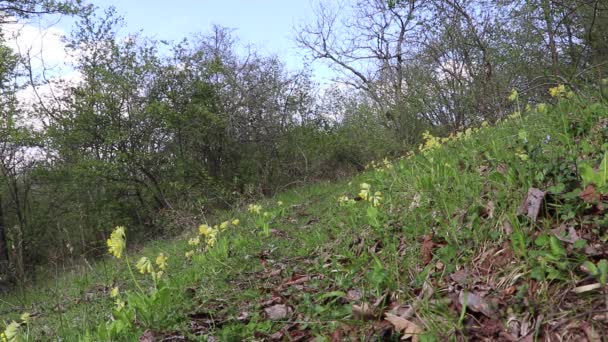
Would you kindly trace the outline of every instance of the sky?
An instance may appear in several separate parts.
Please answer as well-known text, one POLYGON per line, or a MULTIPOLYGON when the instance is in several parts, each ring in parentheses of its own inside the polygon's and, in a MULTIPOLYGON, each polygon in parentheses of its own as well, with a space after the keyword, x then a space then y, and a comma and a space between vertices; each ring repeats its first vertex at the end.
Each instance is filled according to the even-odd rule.
POLYGON ((285 62, 290 69, 301 68, 303 61, 302 51, 297 49, 293 40, 294 25, 313 17, 312 3, 308 0, 177 0, 170 1, 162 0, 92 0, 93 4, 99 7, 115 6, 119 14, 123 15, 127 24, 127 31, 132 32, 142 30, 144 35, 159 39, 178 41, 194 33, 208 33, 214 24, 224 26, 235 30, 235 34, 243 44, 251 43, 261 52, 267 54, 276 54, 285 62))
MULTIPOLYGON (((250 44, 260 53, 266 55, 277 55, 291 71, 299 70, 304 67, 305 51, 298 49, 294 41, 295 26, 306 21, 314 20, 313 5, 312 0, 149 0, 88 0, 101 11, 109 6, 115 7, 118 13, 124 17, 126 25, 119 33, 125 35, 141 31, 143 35, 152 38, 177 42, 196 33, 210 33, 213 25, 220 25, 234 30, 234 34, 242 45, 250 44)), ((8 25, 1 27, 8 39, 7 44, 22 54, 26 51, 31 57, 34 70, 46 70, 47 77, 76 83, 80 78, 79 73, 68 66, 71 57, 64 52, 64 43, 61 37, 69 34, 75 22, 73 18, 44 16, 42 20, 36 19, 28 22, 8 25)), ((333 74, 327 66, 318 62, 311 65, 314 80, 320 85, 328 85, 333 74)), ((24 103, 36 102, 38 98, 32 87, 21 90, 19 95, 24 103)), ((54 85, 48 83, 36 88, 43 97, 50 96, 54 93, 54 85)))

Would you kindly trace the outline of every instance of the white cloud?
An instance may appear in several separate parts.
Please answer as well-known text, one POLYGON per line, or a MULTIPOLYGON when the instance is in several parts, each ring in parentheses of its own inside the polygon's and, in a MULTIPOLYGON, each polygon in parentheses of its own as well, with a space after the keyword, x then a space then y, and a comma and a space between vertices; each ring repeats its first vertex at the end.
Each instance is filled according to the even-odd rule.
POLYGON ((65 50, 65 43, 63 40, 66 31, 54 25, 45 26, 41 24, 35 25, 31 23, 11 23, 2 25, 1 29, 4 33, 7 45, 19 55, 30 58, 33 69, 40 72, 43 70, 56 74, 60 74, 68 65, 72 58, 65 50))

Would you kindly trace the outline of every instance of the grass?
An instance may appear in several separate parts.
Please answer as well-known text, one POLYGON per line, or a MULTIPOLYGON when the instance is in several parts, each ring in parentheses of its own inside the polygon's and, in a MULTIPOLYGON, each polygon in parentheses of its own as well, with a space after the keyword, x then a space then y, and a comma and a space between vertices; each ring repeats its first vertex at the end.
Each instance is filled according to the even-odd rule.
POLYGON ((0 318, 7 323, 28 311, 33 317, 19 329, 21 338, 28 340, 102 340, 131 341, 143 336, 172 340, 208 341, 212 336, 221 341, 310 339, 325 340, 362 340, 370 336, 394 341, 407 334, 420 341, 448 340, 541 338, 558 334, 566 339, 589 338, 606 329, 606 320, 596 317, 608 308, 604 302, 605 273, 602 269, 608 224, 603 207, 605 189, 597 187, 591 199, 580 195, 588 184, 578 170, 583 161, 597 172, 608 146, 608 102, 588 94, 561 100, 553 105, 509 118, 493 127, 482 127, 443 142, 418 155, 376 165, 350 180, 296 188, 259 203, 263 208, 259 215, 243 209, 219 213, 209 225, 236 218, 241 222, 220 233, 213 248, 201 247, 190 260, 184 254, 192 249, 187 240, 197 235, 196 227, 190 227, 187 236, 173 240, 152 242, 140 250, 127 252, 132 265, 143 255, 153 260, 162 252, 169 257, 169 264, 161 281, 155 283, 149 275, 130 274, 124 257, 118 260, 110 257, 64 272, 43 285, 0 297, 0 318), (538 217, 522 213, 520 206, 532 187, 546 192, 538 217), (379 207, 360 197, 362 183, 369 184, 369 197, 381 191, 379 207), (116 286, 127 306, 118 312, 109 291, 116 286), (574 294, 573 288, 599 283, 601 288, 574 294), (597 265, 596 273, 588 268, 597 265))

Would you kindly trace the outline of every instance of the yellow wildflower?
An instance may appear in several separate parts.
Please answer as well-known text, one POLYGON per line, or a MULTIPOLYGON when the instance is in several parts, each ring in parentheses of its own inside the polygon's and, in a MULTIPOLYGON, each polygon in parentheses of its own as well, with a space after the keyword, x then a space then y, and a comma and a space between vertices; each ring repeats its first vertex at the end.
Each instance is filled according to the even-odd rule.
POLYGON ((248 207, 248 211, 251 213, 256 214, 260 214, 262 208, 261 205, 254 204, 250 204, 248 207))
POLYGON ((3 342, 8 342, 8 340, 5 334, 3 333, 5 332, 1 332, 0 335, 0 341, 3 342))
POLYGON ((200 240, 198 236, 194 238, 190 238, 188 242, 189 245, 193 246, 197 246, 200 242, 200 240))
POLYGON ((107 245, 109 250, 109 253, 120 259, 123 252, 126 246, 125 236, 125 227, 121 226, 117 226, 113 232, 111 233, 110 237, 107 241, 107 245))
POLYGON ((375 192, 374 195, 369 197, 369 200, 372 204, 372 206, 377 207, 380 205, 383 198, 382 197, 382 193, 380 192, 375 192))
POLYGON ((518 98, 518 93, 516 89, 512 89, 511 93, 508 98, 509 101, 513 102, 517 100, 518 98))
POLYGON ((548 109, 547 105, 544 103, 538 103, 536 107, 536 111, 540 113, 547 113, 548 109))
POLYGON ((155 261, 156 265, 162 270, 166 270, 168 263, 167 264, 168 258, 163 254, 165 253, 160 253, 157 257, 155 261))
POLYGON ((20 328, 20 324, 15 321, 12 321, 12 322, 8 324, 3 334, 4 335, 3 337, 6 341, 10 342, 17 341, 17 336, 18 338, 20 328))
POLYGON ((230 224, 229 221, 226 221, 222 222, 219 226, 220 230, 223 231, 228 228, 229 224, 230 224))
POLYGON ((282 206, 284 203, 282 201, 278 201, 277 204, 278 206, 282 206))
POLYGON ((238 226, 240 224, 240 220, 238 219, 233 219, 231 223, 233 224, 231 225, 238 226))
POLYGON ((150 260, 146 257, 142 257, 136 264, 136 266, 140 273, 143 274, 151 273, 155 270, 153 270, 153 266, 150 260))
POLYGON ((115 301, 115 307, 116 311, 120 311, 125 307, 126 303, 120 299, 118 297, 115 301))
POLYGON ((206 237, 208 236, 211 230, 211 229, 207 224, 203 224, 199 226, 199 231, 200 235, 202 235, 206 237))
POLYGON ((110 297, 113 298, 117 297, 119 294, 119 289, 118 287, 114 287, 111 291, 110 293, 110 297))
POLYGON ((27 324, 30 320, 31 316, 30 313, 27 312, 23 313, 20 317, 20 318, 22 322, 27 324))
POLYGON ((369 195, 369 190, 364 188, 362 188, 359 193, 358 196, 363 200, 367 200, 369 195))
POLYGON ((162 277, 164 273, 163 271, 159 271, 157 272, 153 272, 151 273, 152 277, 155 282, 159 281, 162 277))
POLYGON ((187 251, 185 254, 185 256, 187 259, 191 259, 193 256, 195 252, 193 250, 189 250, 191 251, 187 251))
POLYGON ((566 91, 565 85, 561 84, 557 86, 549 89, 549 92, 552 97, 557 97, 563 95, 566 91))

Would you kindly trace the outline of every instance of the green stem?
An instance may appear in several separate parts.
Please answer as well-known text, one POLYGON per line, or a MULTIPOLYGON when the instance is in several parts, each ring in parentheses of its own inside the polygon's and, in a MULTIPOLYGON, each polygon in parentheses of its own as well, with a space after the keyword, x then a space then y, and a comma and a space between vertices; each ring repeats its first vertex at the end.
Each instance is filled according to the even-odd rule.
POLYGON ((145 295, 145 293, 141 287, 134 274, 130 265, 130 264, 127 252, 126 254, 125 252, 125 261, 127 265, 129 272, 136 286, 142 295, 145 295))

